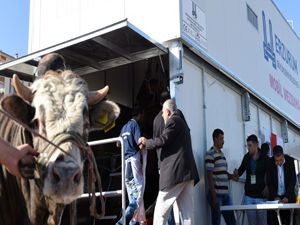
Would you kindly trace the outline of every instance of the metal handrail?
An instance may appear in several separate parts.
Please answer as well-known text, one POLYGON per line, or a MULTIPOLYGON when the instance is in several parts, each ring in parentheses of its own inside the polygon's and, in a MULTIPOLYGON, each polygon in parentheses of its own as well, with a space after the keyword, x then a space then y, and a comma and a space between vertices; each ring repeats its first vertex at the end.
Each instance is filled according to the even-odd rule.
MULTIPOLYGON (((100 140, 96 141, 88 142, 89 146, 103 145, 104 144, 119 142, 121 145, 121 176, 122 190, 113 191, 107 192, 103 192, 104 197, 106 194, 106 197, 117 196, 121 193, 122 197, 122 218, 123 224, 126 224, 125 215, 126 206, 125 189, 125 156, 123 139, 120 137, 115 137, 117 138, 112 138, 100 140)), ((88 197, 88 195, 84 194, 79 197, 81 198, 88 197)), ((95 194, 99 194, 101 193, 97 193, 95 194)))

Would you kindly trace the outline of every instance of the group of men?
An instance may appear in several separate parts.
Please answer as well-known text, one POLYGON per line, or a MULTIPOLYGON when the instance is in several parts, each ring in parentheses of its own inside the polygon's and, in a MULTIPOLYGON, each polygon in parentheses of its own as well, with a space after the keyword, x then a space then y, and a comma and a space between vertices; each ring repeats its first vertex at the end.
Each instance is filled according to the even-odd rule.
MULTIPOLYGON (((153 224, 158 225, 166 224, 170 217, 172 218, 172 206, 176 201, 184 225, 191 225, 193 220, 193 187, 199 180, 196 164, 193 155, 189 128, 181 111, 178 109, 174 100, 168 98, 168 94, 164 93, 161 100, 162 106, 162 111, 158 113, 153 124, 153 132, 154 134, 152 139, 147 139, 141 135, 140 127, 143 111, 138 107, 133 110, 133 117, 123 128, 120 135, 124 140, 126 172, 125 181, 129 199, 129 204, 126 210, 126 224, 135 224, 145 222, 135 219, 136 212, 140 207, 144 207, 140 203, 139 197, 142 191, 141 187, 144 183, 143 178, 142 164, 140 159, 143 152, 148 151, 157 150, 160 171, 159 190, 155 206, 153 224)), ((118 220, 117 225, 122 224, 122 220, 118 220)))
MULTIPOLYGON (((135 213, 140 208, 139 197, 142 192, 144 183, 144 176, 142 168, 141 155, 144 150, 157 150, 160 173, 159 191, 156 202, 153 225, 165 225, 172 216, 172 206, 176 200, 183 221, 183 225, 192 224, 194 211, 193 206, 193 187, 199 180, 191 144, 190 130, 181 111, 177 108, 174 100, 166 98, 162 102, 162 110, 156 117, 153 123, 153 139, 143 138, 140 129, 143 111, 134 109, 133 117, 123 128, 120 135, 124 139, 126 166, 126 185, 130 203, 126 211, 126 224, 136 224, 143 221, 136 220, 135 213)), ((236 225, 236 220, 233 211, 220 211, 220 206, 233 205, 229 192, 229 180, 238 181, 239 177, 246 173, 244 204, 259 204, 269 200, 276 200, 280 203, 295 203, 296 197, 294 189, 296 182, 296 177, 293 157, 284 154, 281 146, 274 146, 273 151, 273 158, 268 158, 268 145, 264 144, 260 150, 257 136, 253 134, 247 138, 247 144, 248 152, 244 157, 239 168, 234 170, 232 174, 228 172, 227 162, 223 152, 224 138, 224 132, 220 129, 215 129, 212 134, 213 145, 206 153, 205 161, 209 191, 208 196, 208 201, 211 207, 211 217, 212 225, 220 225, 221 213, 227 225, 236 225)), ((276 225, 278 220, 274 213, 261 210, 248 210, 247 215, 250 225, 276 225)), ((288 212, 283 211, 281 217, 283 224, 289 224, 289 216, 288 212)), ((121 219, 117 224, 122 224, 121 219)))
MULTIPOLYGON (((247 143, 248 153, 245 155, 239 168, 234 170, 233 174, 229 173, 225 156, 222 150, 224 142, 224 132, 220 129, 215 129, 213 133, 213 145, 206 154, 205 161, 206 166, 209 190, 208 198, 211 208, 211 215, 212 225, 220 225, 221 213, 227 225, 236 225, 236 220, 233 211, 220 211, 220 206, 232 205, 232 201, 229 192, 229 179, 236 181, 246 172, 246 179, 244 188, 245 192, 243 203, 247 205, 250 204, 260 204, 269 200, 276 201, 279 203, 296 203, 296 195, 295 191, 296 179, 295 167, 293 158, 284 154, 282 147, 278 145, 274 147, 272 152, 273 156, 269 159, 267 152, 260 149, 257 136, 253 134, 247 137, 247 143)), ((276 214, 272 211, 258 210, 247 210, 248 223, 252 225, 278 225, 278 220, 276 214)), ((280 216, 283 225, 290 224, 290 218, 289 211, 282 211, 280 216)))

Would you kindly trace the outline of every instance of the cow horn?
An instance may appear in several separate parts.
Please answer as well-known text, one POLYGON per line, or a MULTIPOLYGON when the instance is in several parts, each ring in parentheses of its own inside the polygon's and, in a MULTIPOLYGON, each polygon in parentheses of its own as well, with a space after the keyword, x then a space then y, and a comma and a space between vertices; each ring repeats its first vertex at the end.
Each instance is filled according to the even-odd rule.
POLYGON ((90 105, 94 105, 101 101, 101 100, 105 98, 108 93, 109 89, 109 86, 105 86, 105 87, 96 91, 90 91, 88 97, 88 104, 90 105))
POLYGON ((12 83, 18 95, 24 99, 29 102, 32 102, 33 96, 32 92, 31 91, 28 87, 24 85, 16 74, 14 74, 12 79, 12 83))

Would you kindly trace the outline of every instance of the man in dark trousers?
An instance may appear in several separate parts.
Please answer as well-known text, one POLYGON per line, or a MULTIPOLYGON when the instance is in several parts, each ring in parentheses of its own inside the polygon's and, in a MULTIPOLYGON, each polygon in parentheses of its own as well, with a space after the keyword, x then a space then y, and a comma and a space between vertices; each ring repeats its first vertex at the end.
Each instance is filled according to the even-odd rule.
POLYGON ((140 138, 139 143, 148 150, 162 148, 160 158, 160 181, 159 188, 160 190, 157 199, 154 215, 154 225, 164 225, 168 219, 172 207, 175 201, 176 201, 182 216, 183 221, 183 225, 191 225, 193 220, 193 187, 199 180, 198 174, 192 150, 191 139, 189 129, 186 123, 178 114, 176 105, 174 100, 170 99, 163 104, 162 116, 165 123, 165 128, 159 137, 151 139, 147 139, 143 137, 140 138))
MULTIPOLYGON (((295 167, 293 158, 283 153, 283 148, 278 145, 273 148, 273 157, 270 159, 270 163, 268 167, 267 174, 267 184, 269 191, 269 200, 277 200, 281 203, 296 203, 296 197, 295 190, 296 178, 295 167)), ((290 224, 290 213, 287 209, 286 211, 281 211, 280 215, 282 222, 282 224, 286 225, 290 224)), ((277 225, 278 221, 275 212, 269 210, 268 215, 268 225, 277 225)))

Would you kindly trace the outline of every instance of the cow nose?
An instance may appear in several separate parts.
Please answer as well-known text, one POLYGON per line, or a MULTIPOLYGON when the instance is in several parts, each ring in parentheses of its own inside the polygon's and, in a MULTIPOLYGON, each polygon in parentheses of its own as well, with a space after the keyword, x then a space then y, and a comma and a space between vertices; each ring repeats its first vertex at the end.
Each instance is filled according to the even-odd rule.
POLYGON ((75 166, 70 167, 63 167, 60 165, 54 165, 52 170, 51 177, 51 182, 54 184, 63 183, 67 183, 71 182, 76 184, 80 184, 81 174, 79 167, 75 166))

